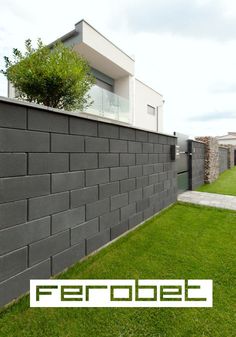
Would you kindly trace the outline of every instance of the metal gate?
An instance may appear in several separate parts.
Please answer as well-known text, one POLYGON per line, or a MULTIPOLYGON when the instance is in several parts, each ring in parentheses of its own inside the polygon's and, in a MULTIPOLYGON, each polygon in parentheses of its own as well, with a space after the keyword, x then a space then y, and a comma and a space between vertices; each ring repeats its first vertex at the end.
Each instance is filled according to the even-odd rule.
POLYGON ((178 193, 180 193, 189 189, 190 187, 190 159, 191 154, 189 150, 189 136, 176 132, 174 134, 177 138, 177 149, 176 153, 177 167, 177 177, 178 189, 178 193))

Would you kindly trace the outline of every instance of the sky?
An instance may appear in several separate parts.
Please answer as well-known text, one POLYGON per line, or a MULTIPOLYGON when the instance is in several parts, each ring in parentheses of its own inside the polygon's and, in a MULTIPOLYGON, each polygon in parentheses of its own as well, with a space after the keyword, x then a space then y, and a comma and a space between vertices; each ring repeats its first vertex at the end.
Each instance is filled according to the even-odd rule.
MULTIPOLYGON (((10 56, 14 47, 24 50, 24 41, 30 37, 34 43, 39 36, 45 44, 49 43, 73 29, 76 22, 84 19, 128 54, 135 57, 135 67, 136 77, 152 87, 164 96, 164 131, 170 133, 177 131, 193 136, 214 135, 223 135, 230 131, 236 131, 236 2, 232 0, 101 0, 55 0, 0 0, 0 69, 4 68, 3 55, 10 56)), ((7 96, 6 80, 0 74, 0 95, 7 96)))

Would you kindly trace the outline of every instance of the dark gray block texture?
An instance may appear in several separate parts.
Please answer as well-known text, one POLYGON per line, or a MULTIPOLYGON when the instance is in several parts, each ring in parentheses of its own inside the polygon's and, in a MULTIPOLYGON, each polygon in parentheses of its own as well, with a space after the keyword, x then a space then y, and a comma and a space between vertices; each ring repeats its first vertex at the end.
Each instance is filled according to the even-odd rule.
MULTIPOLYGON (((13 101, 9 103, 0 98, 0 307, 29 290, 29 280, 33 278, 48 278, 59 273, 75 263, 85 256, 95 251, 175 201, 177 188, 176 163, 170 160, 170 144, 176 144, 176 137, 159 134, 117 124, 104 122, 58 112, 40 107, 35 107, 13 101)), ((203 149, 201 145, 194 145, 196 148, 194 160, 195 169, 192 183, 196 185, 202 180, 203 149)))

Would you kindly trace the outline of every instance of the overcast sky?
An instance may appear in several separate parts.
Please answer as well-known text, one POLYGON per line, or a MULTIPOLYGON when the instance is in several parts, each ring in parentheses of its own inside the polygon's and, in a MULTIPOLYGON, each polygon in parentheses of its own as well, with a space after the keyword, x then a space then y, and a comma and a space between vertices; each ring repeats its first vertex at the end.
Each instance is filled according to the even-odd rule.
MULTIPOLYGON (((164 131, 169 132, 178 131, 192 135, 218 135, 225 134, 229 131, 236 131, 236 2, 232 0, 121 0, 117 1, 105 0, 87 0, 83 1, 75 0, 39 0, 0 0, 0 68, 3 68, 3 55, 11 55, 12 48, 17 47, 23 50, 24 42, 28 37, 35 41, 40 36, 44 43, 48 43, 74 29, 74 24, 84 18, 98 30, 129 54, 136 57, 136 77, 145 82, 164 95, 165 102, 164 109, 164 131)), ((0 74, 0 95, 6 96, 6 82, 0 74)))

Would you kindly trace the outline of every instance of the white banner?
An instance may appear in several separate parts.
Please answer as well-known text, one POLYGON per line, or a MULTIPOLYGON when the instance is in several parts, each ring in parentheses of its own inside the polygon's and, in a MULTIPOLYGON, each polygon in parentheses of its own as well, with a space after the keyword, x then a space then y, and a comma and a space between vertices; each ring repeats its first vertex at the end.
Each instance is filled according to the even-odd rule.
POLYGON ((213 307, 213 284, 212 280, 134 280, 100 280, 52 280, 30 280, 30 306, 33 307, 213 307))

